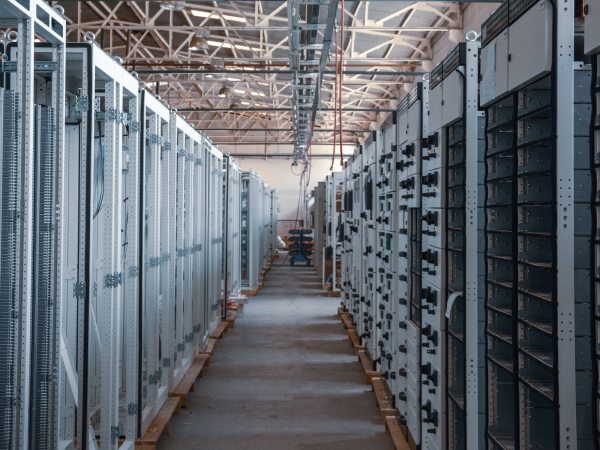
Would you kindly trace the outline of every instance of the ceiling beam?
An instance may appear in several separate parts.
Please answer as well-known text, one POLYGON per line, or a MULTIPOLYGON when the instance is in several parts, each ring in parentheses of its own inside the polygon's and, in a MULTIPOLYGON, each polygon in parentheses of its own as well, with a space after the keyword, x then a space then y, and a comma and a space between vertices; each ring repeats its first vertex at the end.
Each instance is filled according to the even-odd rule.
MULTIPOLYGON (((291 107, 286 108, 280 107, 249 107, 247 108, 177 108, 178 113, 179 112, 243 112, 248 111, 263 112, 273 112, 292 111, 291 107)), ((348 108, 344 107, 344 112, 392 112, 397 110, 393 108, 348 108)), ((317 110, 320 111, 334 111, 334 108, 326 107, 322 107, 317 110)))
MULTIPOLYGON (((240 74, 269 74, 292 75, 294 72, 288 69, 234 69, 230 70, 222 69, 205 69, 201 70, 195 69, 137 69, 136 72, 140 75, 161 75, 184 74, 227 74, 231 75, 240 74)), ((362 70, 350 69, 345 69, 341 72, 346 75, 360 75, 399 76, 421 76, 428 72, 399 70, 398 71, 390 70, 377 70, 377 71, 366 69, 362 70)), ((322 75, 335 75, 335 71, 331 70, 325 70, 322 75)), ((376 65, 371 67, 376 69, 376 65)))

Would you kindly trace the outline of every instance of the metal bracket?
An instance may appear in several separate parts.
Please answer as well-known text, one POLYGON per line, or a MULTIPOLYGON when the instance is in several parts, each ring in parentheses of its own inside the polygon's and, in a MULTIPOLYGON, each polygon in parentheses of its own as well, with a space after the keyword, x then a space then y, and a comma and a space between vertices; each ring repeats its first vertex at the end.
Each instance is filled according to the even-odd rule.
POLYGON ((171 149, 171 143, 169 142, 163 142, 162 147, 163 151, 169 152, 171 149))
POLYGON ((163 358, 163 367, 170 367, 170 358, 163 358))
POLYGON ((120 428, 118 425, 115 425, 111 426, 111 438, 113 443, 115 443, 120 436, 120 428))
POLYGON ((87 112, 89 109, 89 98, 86 96, 82 96, 80 97, 76 97, 75 102, 75 111, 80 112, 87 112))
MULTIPOLYGON (((34 72, 53 72, 57 71, 58 67, 58 63, 53 61, 38 61, 34 63, 34 72)), ((6 61, 4 62, 0 62, 0 72, 17 72, 17 61, 6 61)))
POLYGON ((81 298, 86 296, 87 292, 87 287, 85 282, 78 282, 74 284, 73 289, 73 296, 77 298, 81 298))
POLYGON ((139 267, 137 266, 131 266, 129 269, 129 274, 128 274, 130 278, 134 278, 138 276, 139 274, 139 267))
POLYGON ((151 130, 147 129, 146 132, 146 136, 148 140, 151 145, 156 144, 159 142, 159 136, 156 134, 149 131, 151 130))
POLYGON ((140 130, 141 129, 139 121, 134 121, 129 125, 131 125, 130 130, 134 133, 138 133, 140 130))
POLYGON ((122 273, 120 272, 116 272, 113 274, 107 274, 104 278, 104 284, 105 288, 114 288, 119 286, 122 282, 122 273))
POLYGON ((177 351, 182 352, 185 348, 185 344, 183 343, 178 343, 177 346, 177 351))
POLYGON ((152 257, 148 259, 148 264, 147 262, 148 267, 152 268, 153 267, 158 267, 161 263, 161 258, 159 257, 152 257))
POLYGON ((127 406, 127 414, 132 416, 137 414, 137 404, 135 403, 129 403, 127 406))

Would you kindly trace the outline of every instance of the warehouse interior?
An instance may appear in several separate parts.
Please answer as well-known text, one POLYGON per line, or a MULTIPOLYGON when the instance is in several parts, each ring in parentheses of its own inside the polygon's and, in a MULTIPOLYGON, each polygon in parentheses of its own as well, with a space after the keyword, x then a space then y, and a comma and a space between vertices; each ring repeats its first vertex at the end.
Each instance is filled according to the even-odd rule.
POLYGON ((600 0, 409 1, 371 0, 0 0, 0 450, 326 449, 331 450, 586 450, 600 447, 600 0))

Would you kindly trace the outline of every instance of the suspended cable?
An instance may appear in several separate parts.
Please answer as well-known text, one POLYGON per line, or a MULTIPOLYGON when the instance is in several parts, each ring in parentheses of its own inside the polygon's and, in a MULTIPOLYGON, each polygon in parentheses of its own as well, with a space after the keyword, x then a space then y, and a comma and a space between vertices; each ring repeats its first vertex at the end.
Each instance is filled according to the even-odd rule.
POLYGON ((334 137, 332 153, 332 158, 331 162, 330 171, 332 171, 334 167, 337 143, 337 119, 338 87, 338 73, 339 69, 338 62, 338 53, 339 49, 338 44, 338 35, 337 28, 336 26, 335 35, 335 42, 336 46, 335 53, 335 67, 334 90, 333 99, 334 121, 334 126, 333 131, 334 137))
POLYGON ((339 132, 340 136, 339 140, 340 150, 340 166, 343 166, 343 133, 342 110, 343 107, 342 102, 342 93, 343 73, 342 69, 343 65, 344 39, 344 26, 345 22, 344 11, 344 0, 342 0, 341 3, 342 12, 341 17, 340 55, 339 72, 339 86, 338 90, 339 98, 339 132))

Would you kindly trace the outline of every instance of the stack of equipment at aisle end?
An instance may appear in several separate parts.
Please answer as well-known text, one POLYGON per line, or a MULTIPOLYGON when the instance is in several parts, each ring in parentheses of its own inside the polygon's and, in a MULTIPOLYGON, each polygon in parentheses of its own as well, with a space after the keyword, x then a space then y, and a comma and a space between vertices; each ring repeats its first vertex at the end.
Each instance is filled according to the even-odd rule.
POLYGON ((313 231, 309 229, 291 229, 289 239, 289 251, 290 265, 293 265, 297 262, 304 262, 308 266, 310 265, 313 252, 314 243, 313 236, 313 231))

